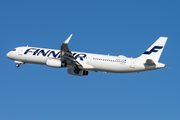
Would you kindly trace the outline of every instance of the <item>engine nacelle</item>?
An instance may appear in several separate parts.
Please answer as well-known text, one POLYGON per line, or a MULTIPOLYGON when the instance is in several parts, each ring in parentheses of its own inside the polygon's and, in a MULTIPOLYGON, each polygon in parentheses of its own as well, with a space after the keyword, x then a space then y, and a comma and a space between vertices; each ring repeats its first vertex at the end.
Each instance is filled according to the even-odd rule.
POLYGON ((54 59, 48 58, 46 61, 46 65, 50 67, 61 68, 62 67, 66 67, 67 65, 67 63, 65 62, 63 62, 59 59, 54 59))
POLYGON ((83 70, 79 70, 78 74, 76 71, 75 73, 75 69, 68 69, 68 73, 72 75, 81 76, 87 76, 88 75, 88 71, 83 70))

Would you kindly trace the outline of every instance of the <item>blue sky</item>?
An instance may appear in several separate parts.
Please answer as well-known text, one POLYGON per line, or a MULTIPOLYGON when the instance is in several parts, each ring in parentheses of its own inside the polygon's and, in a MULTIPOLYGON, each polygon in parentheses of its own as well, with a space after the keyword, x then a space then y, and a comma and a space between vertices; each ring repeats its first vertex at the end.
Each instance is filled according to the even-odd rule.
POLYGON ((161 119, 166 120, 180 120, 180 89, 179 64, 180 24, 180 9, 178 0, 171 1, 169 0, 153 0, 149 1, 145 0, 130 0, 126 1, 114 0, 97 0, 93 1, 71 0, 62 1, 54 0, 49 1, 45 0, 35 0, 19 1, 10 0, 6 1, 0 1, 0 23, 1 56, 0 103, 0 120, 82 120, 97 120, 101 119, 106 120, 157 120, 161 119), (165 63, 169 67, 174 69, 164 69, 138 73, 124 74, 120 74, 96 72, 91 72, 87 77, 80 77, 69 75, 66 68, 58 69, 45 66, 29 64, 22 65, 20 68, 16 68, 14 62, 6 57, 6 53, 16 47, 29 45, 30 46, 59 49, 64 40, 71 34, 74 34, 69 44, 70 50, 94 53, 116 55, 124 55, 128 57, 138 57, 154 42, 162 35, 169 38, 159 62, 165 63))

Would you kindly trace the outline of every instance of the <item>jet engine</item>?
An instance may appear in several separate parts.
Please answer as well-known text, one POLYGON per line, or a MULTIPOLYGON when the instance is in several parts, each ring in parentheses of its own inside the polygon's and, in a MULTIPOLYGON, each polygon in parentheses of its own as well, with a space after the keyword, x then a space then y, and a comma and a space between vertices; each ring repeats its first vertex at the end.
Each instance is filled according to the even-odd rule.
POLYGON ((46 65, 50 67, 61 68, 62 67, 66 67, 67 65, 67 63, 65 62, 63 62, 59 59, 54 59, 48 58, 46 61, 46 65))
POLYGON ((88 71, 83 70, 79 70, 78 72, 74 69, 68 69, 68 73, 72 75, 81 76, 87 76, 88 75, 88 71))

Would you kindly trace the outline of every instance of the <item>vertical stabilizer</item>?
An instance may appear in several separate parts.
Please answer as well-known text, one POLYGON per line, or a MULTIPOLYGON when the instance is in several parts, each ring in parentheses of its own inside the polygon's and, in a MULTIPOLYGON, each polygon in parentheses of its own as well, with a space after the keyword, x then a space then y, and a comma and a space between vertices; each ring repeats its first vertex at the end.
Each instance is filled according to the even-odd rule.
POLYGON ((166 42, 168 38, 166 37, 161 37, 152 45, 139 57, 138 58, 138 59, 142 59, 145 60, 150 59, 154 61, 154 62, 158 62, 162 52, 164 48, 166 42))

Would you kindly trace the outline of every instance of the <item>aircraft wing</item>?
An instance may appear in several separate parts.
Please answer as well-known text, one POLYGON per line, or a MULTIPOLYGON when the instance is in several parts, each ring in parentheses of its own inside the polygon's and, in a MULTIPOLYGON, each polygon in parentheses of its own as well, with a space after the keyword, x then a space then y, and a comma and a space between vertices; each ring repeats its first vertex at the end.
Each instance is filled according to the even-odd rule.
POLYGON ((61 46, 61 61, 63 61, 67 62, 67 65, 72 65, 72 67, 78 68, 76 67, 81 68, 82 68, 82 66, 74 57, 72 53, 69 49, 68 47, 68 43, 70 40, 72 36, 72 33, 64 42, 61 46))

